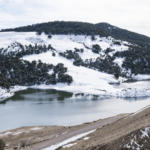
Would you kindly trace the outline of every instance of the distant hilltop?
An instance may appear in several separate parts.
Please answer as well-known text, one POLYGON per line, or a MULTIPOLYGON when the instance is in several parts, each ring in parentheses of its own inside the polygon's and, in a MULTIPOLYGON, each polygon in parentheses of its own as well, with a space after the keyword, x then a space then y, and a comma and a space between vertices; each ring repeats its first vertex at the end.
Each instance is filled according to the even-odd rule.
POLYGON ((107 23, 99 23, 95 24, 83 22, 75 22, 67 21, 69 22, 61 21, 54 21, 56 22, 51 22, 35 24, 26 26, 8 29, 2 29, 1 32, 11 31, 22 32, 31 32, 35 31, 39 34, 41 34, 43 32, 46 34, 66 34, 85 35, 99 35, 104 36, 106 37, 111 36, 115 38, 127 41, 133 43, 139 44, 145 43, 150 45, 150 38, 146 36, 133 32, 123 29, 117 27, 107 23))

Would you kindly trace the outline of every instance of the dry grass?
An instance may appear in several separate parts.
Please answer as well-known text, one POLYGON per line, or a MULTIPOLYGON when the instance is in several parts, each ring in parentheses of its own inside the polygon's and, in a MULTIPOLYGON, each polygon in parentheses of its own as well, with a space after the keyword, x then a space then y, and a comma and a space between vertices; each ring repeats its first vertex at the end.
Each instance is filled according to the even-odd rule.
MULTIPOLYGON (((99 129, 93 133, 88 135, 88 138, 90 135, 90 139, 88 140, 83 140, 83 138, 74 142, 77 143, 77 144, 71 147, 71 150, 120 150, 125 148, 121 147, 119 148, 120 144, 119 146, 121 140, 133 132, 134 132, 138 131, 144 127, 149 127, 150 125, 150 108, 148 108, 143 111, 133 116, 128 117, 124 119, 119 120, 109 125, 102 127, 104 128, 99 129)), ((70 148, 68 148, 59 148, 59 150, 66 150, 70 148)), ((128 139, 129 141, 129 138, 128 139)))
MULTIPOLYGON (((10 132, 12 132, 8 134, 3 136, 3 140, 5 141, 7 145, 9 145, 10 146, 6 147, 6 150, 8 150, 12 148, 23 147, 29 146, 35 144, 49 139, 54 137, 54 135, 59 134, 65 130, 66 129, 62 126, 49 126, 45 127, 41 127, 44 129, 36 130, 30 130, 35 127, 24 127, 8 131, 10 132), (18 133, 20 134, 15 134, 18 133)), ((0 133, 3 134, 5 133, 0 133)))
POLYGON ((43 129, 37 130, 31 130, 32 128, 36 128, 34 127, 23 127, 1 133, 1 134, 5 134, 7 132, 11 132, 11 133, 4 136, 3 135, 3 140, 5 141, 8 146, 4 149, 7 150, 9 150, 13 148, 29 147, 44 141, 49 140, 53 138, 57 135, 59 135, 65 132, 68 132, 84 126, 86 126, 86 124, 82 124, 84 125, 70 126, 72 127, 56 126, 41 126, 39 127, 43 129), (21 132, 20 134, 15 134, 18 133, 21 132))
POLYGON ((27 139, 25 139, 20 141, 20 148, 24 148, 30 145, 31 141, 31 138, 27 139))

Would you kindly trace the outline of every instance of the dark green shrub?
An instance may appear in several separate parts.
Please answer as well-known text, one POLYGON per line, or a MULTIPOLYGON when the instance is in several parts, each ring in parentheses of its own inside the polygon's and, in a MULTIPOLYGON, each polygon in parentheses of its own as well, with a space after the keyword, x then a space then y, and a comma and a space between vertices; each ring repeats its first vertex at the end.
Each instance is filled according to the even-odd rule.
POLYGON ((5 144, 5 143, 1 138, 0 140, 0 150, 4 150, 5 144))

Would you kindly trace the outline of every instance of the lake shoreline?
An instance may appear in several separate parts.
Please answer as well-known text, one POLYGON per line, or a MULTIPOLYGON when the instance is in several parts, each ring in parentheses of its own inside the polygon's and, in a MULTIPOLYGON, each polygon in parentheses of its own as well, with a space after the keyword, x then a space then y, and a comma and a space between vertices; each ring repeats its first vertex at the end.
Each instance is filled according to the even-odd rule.
MULTIPOLYGON (((55 90, 28 89, 16 92, 14 96, 0 103, 0 106, 1 122, 2 120, 0 132, 4 132, 5 131, 23 126, 35 126, 42 125, 40 126, 51 125, 62 125, 66 126, 77 125, 81 124, 85 122, 91 122, 95 120, 111 117, 119 114, 128 113, 132 113, 141 109, 148 105, 150 98, 146 97, 140 98, 121 98, 91 95, 86 95, 83 93, 78 94, 74 94, 70 92, 59 91, 55 90)), ((120 86, 124 88, 128 86, 134 87, 143 85, 144 88, 149 85, 149 81, 145 82, 130 83, 124 83, 120 86)), ((120 88, 116 84, 117 88, 120 88)))
MULTIPOLYGON (((101 119, 91 122, 87 122, 79 125, 67 126, 56 126, 58 125, 52 126, 38 126, 26 127, 22 127, 10 130, 0 133, 0 138, 1 138, 5 141, 7 148, 6 146, 6 150, 10 150, 10 149, 19 147, 21 142, 26 140, 28 148, 29 147, 34 146, 41 143, 66 134, 83 128, 83 129, 88 127, 89 126, 95 126, 92 128, 96 129, 96 124, 100 123, 107 122, 107 120, 113 120, 122 118, 126 117, 132 114, 121 114, 119 115, 103 119, 101 119)), ((106 124, 104 126, 108 124, 106 123, 106 124)))
MULTIPOLYGON (((118 89, 114 87, 110 90, 112 91, 108 91, 101 89, 97 89, 96 91, 98 92, 92 91, 91 93, 89 92, 83 91, 79 88, 80 89, 78 92, 77 88, 78 89, 77 87, 72 89, 73 85, 68 86, 67 84, 58 84, 54 85, 48 85, 50 86, 42 85, 38 86, 36 85, 28 87, 26 86, 16 86, 12 87, 8 90, 6 89, 2 89, 8 92, 3 93, 5 94, 4 95, 0 93, 0 102, 1 103, 9 98, 10 98, 15 95, 16 92, 29 89, 33 89, 48 90, 54 90, 68 92, 75 94, 82 93, 89 95, 105 96, 118 97, 128 97, 126 98, 135 97, 150 97, 150 92, 147 90, 149 89, 144 89, 144 88, 140 90, 140 92, 142 91, 143 93, 143 91, 148 93, 147 95, 135 95, 135 93, 139 92, 134 89, 133 91, 127 91, 124 95, 124 90, 128 90, 127 89, 117 90, 118 89), (66 86, 71 87, 66 89, 66 86), (133 94, 130 94, 131 93, 133 94)), ((150 79, 148 78, 144 79, 140 78, 142 79, 135 79, 131 81, 127 81, 129 80, 122 82, 110 82, 109 84, 113 86, 114 85, 124 84, 128 83, 128 84, 137 82, 137 83, 145 81, 150 81, 150 79)), ((1 86, 0 88, 0 92, 1 92, 2 88, 1 90, 1 86)))

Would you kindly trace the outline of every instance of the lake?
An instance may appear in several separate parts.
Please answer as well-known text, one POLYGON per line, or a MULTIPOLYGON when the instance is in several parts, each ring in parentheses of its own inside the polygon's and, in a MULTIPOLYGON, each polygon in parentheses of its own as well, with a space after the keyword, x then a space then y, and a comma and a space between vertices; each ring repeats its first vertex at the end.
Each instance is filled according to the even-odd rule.
MULTIPOLYGON (((150 97, 146 98, 124 98, 126 99, 121 98, 109 97, 90 95, 85 95, 82 93, 74 95, 72 93, 54 90, 45 90, 31 89, 27 89, 27 90, 16 92, 14 96, 0 103, 0 132, 1 132, 15 128, 24 126, 59 125, 65 125, 67 126, 80 124, 117 115, 123 113, 129 113, 137 111, 142 108, 150 104, 150 97)), ((142 82, 125 83, 118 85, 111 85, 117 88, 142 87, 146 88, 150 87, 150 81, 140 81, 142 82)))

